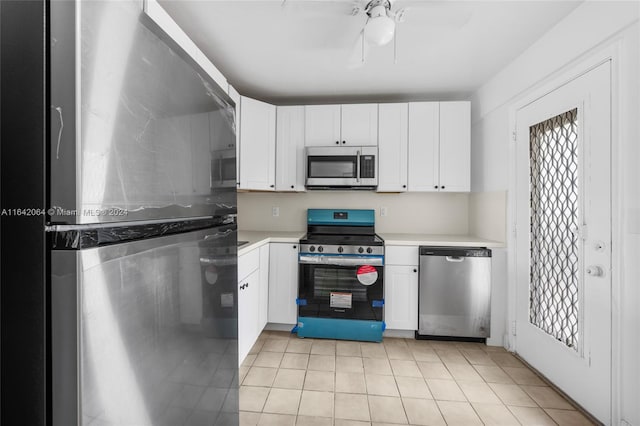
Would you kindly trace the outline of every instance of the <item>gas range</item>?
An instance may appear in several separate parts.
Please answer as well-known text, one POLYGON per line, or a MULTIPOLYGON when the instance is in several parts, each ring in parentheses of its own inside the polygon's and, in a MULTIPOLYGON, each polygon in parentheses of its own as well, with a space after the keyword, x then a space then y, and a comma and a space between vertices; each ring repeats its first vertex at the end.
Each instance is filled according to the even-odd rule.
POLYGON ((298 318, 297 332, 299 337, 307 337, 375 341, 382 341, 384 294, 384 241, 374 232, 375 210, 347 210, 309 209, 307 213, 307 236, 300 241, 299 257, 298 318))

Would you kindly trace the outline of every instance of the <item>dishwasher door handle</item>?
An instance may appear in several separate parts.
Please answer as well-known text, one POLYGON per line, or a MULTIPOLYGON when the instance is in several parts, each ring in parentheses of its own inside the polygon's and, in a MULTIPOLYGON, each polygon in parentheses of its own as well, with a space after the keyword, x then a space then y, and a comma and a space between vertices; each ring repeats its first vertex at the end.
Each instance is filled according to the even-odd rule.
POLYGON ((464 261, 464 257, 460 256, 446 256, 445 259, 449 262, 455 262, 457 263, 462 262, 464 261))

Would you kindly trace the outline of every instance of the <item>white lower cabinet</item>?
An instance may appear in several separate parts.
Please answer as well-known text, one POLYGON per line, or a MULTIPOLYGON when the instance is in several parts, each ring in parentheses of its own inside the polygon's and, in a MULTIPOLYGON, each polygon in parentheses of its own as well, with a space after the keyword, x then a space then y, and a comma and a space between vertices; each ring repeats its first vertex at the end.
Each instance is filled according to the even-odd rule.
POLYGON ((269 244, 264 244, 260 249, 260 266, 259 271, 260 275, 259 280, 259 295, 258 318, 258 329, 259 327, 258 335, 260 334, 266 325, 268 320, 268 303, 270 259, 270 249, 269 244))
POLYGON ((259 296, 259 286, 260 270, 254 270, 250 275, 238 283, 238 348, 239 364, 242 363, 259 335, 258 326, 259 296))
POLYGON ((384 318, 387 329, 404 330, 417 330, 418 324, 418 288, 419 270, 418 266, 419 260, 417 247, 385 247, 385 256, 387 260, 385 265, 384 292, 385 303, 384 318), (389 264, 389 260, 390 260, 397 264, 389 264))
POLYGON ((270 250, 269 273, 269 296, 268 323, 293 324, 297 324, 297 306, 295 302, 298 290, 298 244, 288 243, 270 243, 270 250))
POLYGON ((262 331, 266 324, 268 303, 269 253, 269 245, 266 244, 238 257, 238 351, 239 363, 242 363, 262 331))

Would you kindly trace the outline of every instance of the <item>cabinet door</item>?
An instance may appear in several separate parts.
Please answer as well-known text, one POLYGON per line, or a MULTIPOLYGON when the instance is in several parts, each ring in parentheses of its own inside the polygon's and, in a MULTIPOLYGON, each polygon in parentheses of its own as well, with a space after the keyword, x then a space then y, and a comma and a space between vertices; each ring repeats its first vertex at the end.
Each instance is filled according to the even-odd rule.
POLYGON ((240 174, 240 147, 241 115, 241 97, 238 93, 233 86, 229 85, 229 89, 228 93, 231 98, 235 104, 235 120, 236 142, 235 146, 236 148, 236 172, 237 186, 239 186, 240 174))
POLYGON ((417 330, 418 322, 418 266, 407 266, 387 265, 385 268, 385 280, 384 284, 385 300, 384 316, 387 329, 408 330, 417 330))
POLYGON ((259 333, 257 328, 258 320, 258 303, 260 271, 255 269, 247 278, 239 282, 238 287, 238 349, 239 363, 241 364, 255 342, 259 333))
POLYGON ((297 323, 297 306, 295 302, 298 291, 298 245, 286 243, 270 243, 269 300, 268 321, 272 323, 293 324, 297 323))
POLYGON ((341 144, 356 146, 378 145, 378 104, 350 104, 348 105, 342 105, 341 112, 341 144))
POLYGON ((340 134, 341 118, 341 105, 312 105, 310 106, 305 106, 305 146, 327 146, 341 144, 340 134))
POLYGON ((439 181, 440 191, 453 192, 470 192, 470 102, 441 102, 440 107, 440 166, 439 181))
POLYGON ((259 248, 260 259, 259 278, 258 312, 257 319, 258 336, 267 324, 268 316, 268 299, 270 251, 268 243, 259 248))
POLYGON ((408 125, 408 103, 403 103, 399 104, 379 104, 378 133, 378 160, 379 178, 377 192, 403 192, 407 190, 407 173, 408 125))
POLYGON ((408 191, 438 191, 439 185, 439 102, 416 102, 409 104, 408 137, 408 191))
POLYGON ((305 136, 304 131, 304 106, 278 106, 276 111, 277 115, 276 134, 276 191, 304 191, 304 140, 305 136))
POLYGON ((275 190, 275 106, 246 97, 241 97, 241 136, 240 159, 240 188, 256 190, 275 190))

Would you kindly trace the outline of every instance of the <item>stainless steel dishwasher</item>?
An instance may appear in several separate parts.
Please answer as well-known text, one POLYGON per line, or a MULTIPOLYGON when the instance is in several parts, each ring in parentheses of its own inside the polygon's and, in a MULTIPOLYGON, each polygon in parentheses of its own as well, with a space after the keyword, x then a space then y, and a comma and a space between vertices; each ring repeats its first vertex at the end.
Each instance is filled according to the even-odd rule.
POLYGON ((491 250, 484 248, 452 247, 432 247, 424 246, 419 248, 420 260, 419 291, 419 321, 416 339, 431 336, 466 338, 473 340, 481 340, 490 336, 491 261, 491 250))

